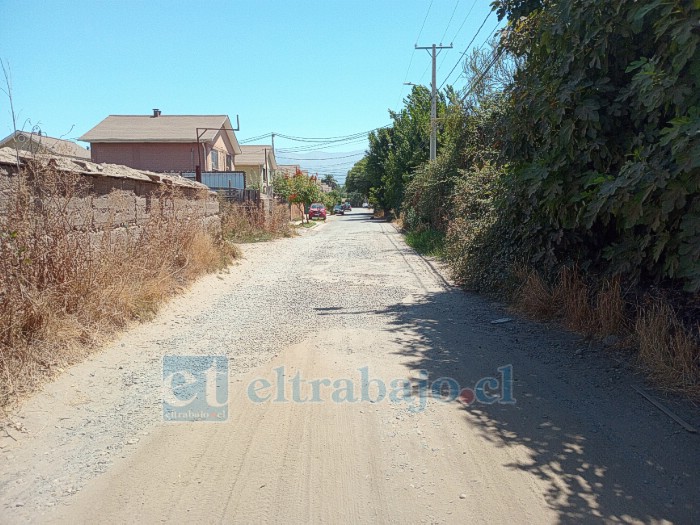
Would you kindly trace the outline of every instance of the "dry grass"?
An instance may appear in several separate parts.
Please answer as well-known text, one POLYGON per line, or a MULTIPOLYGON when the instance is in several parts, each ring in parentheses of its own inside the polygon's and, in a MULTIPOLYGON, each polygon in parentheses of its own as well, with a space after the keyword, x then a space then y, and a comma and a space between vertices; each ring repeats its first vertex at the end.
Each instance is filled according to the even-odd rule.
POLYGON ((599 337, 624 334, 628 331, 629 324, 627 311, 628 307, 622 295, 619 279, 615 278, 603 282, 597 290, 592 290, 576 269, 563 268, 554 283, 550 285, 535 271, 518 271, 517 276, 522 283, 515 296, 515 305, 517 309, 537 319, 557 319, 570 329, 589 335, 599 337))
POLYGON ((519 269, 515 272, 517 277, 522 283, 515 296, 515 305, 517 309, 537 319, 545 320, 555 317, 558 312, 558 308, 554 301, 554 297, 551 288, 540 276, 537 272, 519 269))
POLYGON ((587 333, 597 333, 596 316, 591 306, 589 296, 590 294, 588 285, 584 282, 577 270, 565 268, 560 271, 558 280, 553 290, 553 299, 555 304, 559 305, 561 312, 561 317, 568 328, 572 330, 587 333))
POLYGON ((224 237, 228 240, 236 242, 256 242, 269 240, 282 237, 289 237, 294 234, 290 224, 288 207, 281 204, 274 205, 272 212, 268 214, 260 207, 253 205, 236 204, 223 202, 222 207, 222 229, 224 237))
MULTIPOLYGON (((640 309, 634 328, 634 332, 639 348, 639 358, 657 382, 669 389, 690 391, 696 395, 700 395, 700 346, 696 338, 681 324, 675 311, 669 304, 657 299, 650 306, 640 309)), ((700 333, 700 326, 696 326, 696 333, 700 333)))
POLYGON ((602 339, 611 335, 619 336, 620 343, 638 350, 641 363, 648 369, 652 378, 662 387, 675 390, 681 390, 692 395, 700 395, 700 347, 698 340, 700 325, 693 328, 681 323, 674 309, 666 302, 660 299, 653 300, 650 304, 640 305, 635 309, 624 299, 619 278, 614 278, 602 281, 594 288, 587 284, 576 269, 563 269, 553 284, 547 284, 537 272, 519 269, 515 274, 522 283, 514 298, 515 308, 529 316, 542 320, 558 320, 571 329, 585 335, 602 339))
POLYGON ((596 320, 596 334, 600 337, 604 337, 608 335, 623 335, 630 332, 630 320, 628 312, 630 308, 623 297, 619 278, 615 277, 604 281, 596 294, 594 311, 596 320))
POLYGON ((12 180, 16 185, 0 216, 0 394, 0 407, 34 389, 44 376, 56 369, 78 360, 95 344, 133 320, 147 319, 153 316, 162 302, 198 276, 225 266, 235 254, 219 234, 205 230, 201 220, 178 217, 178 193, 173 188, 164 188, 154 201, 158 203, 141 229, 112 228, 102 233, 90 233, 92 208, 79 205, 90 190, 83 178, 78 174, 59 173, 49 168, 34 165, 12 180))

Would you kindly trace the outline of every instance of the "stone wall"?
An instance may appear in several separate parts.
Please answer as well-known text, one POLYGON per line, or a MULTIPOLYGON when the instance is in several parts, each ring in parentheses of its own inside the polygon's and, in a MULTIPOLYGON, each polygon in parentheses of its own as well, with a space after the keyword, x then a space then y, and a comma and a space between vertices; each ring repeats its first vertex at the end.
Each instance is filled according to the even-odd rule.
MULTIPOLYGON (((137 230, 145 224, 156 214, 166 213, 183 221, 198 220, 208 227, 220 229, 219 202, 217 195, 202 184, 174 175, 165 175, 135 170, 123 166, 93 163, 49 156, 35 157, 21 153, 21 164, 28 165, 32 162, 53 167, 61 175, 79 177, 81 185, 88 189, 82 195, 68 199, 65 204, 70 213, 72 226, 79 231, 100 232, 106 229, 118 229, 137 230)), ((0 213, 12 201, 12 192, 16 190, 20 177, 14 149, 4 148, 0 150, 0 213)))

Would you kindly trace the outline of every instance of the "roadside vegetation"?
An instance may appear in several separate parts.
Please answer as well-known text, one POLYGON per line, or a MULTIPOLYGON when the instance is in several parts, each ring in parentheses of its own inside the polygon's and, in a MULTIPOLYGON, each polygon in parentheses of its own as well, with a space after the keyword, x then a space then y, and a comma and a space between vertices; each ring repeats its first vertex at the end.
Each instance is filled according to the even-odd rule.
POLYGON ((13 400, 31 391, 45 377, 78 360, 99 342, 103 341, 132 321, 150 319, 164 301, 203 274, 223 268, 236 256, 236 248, 221 237, 221 232, 206 230, 201 220, 178 218, 178 190, 164 186, 158 198, 158 208, 151 210, 150 219, 138 232, 115 226, 98 235, 82 227, 91 223, 92 207, 79 205, 79 201, 88 194, 89 189, 82 175, 60 172, 39 163, 22 169, 0 213, 0 406, 4 406, 13 400))
POLYGON ((294 175, 285 174, 276 176, 274 180, 275 193, 297 208, 299 214, 302 218, 302 225, 309 220, 304 216, 312 203, 323 203, 330 214, 334 205, 340 203, 342 198, 340 188, 331 175, 322 180, 333 188, 329 193, 324 193, 316 177, 308 175, 298 170, 294 175))
POLYGON ((222 233, 225 240, 237 243, 245 243, 266 241, 284 237, 289 237, 294 234, 290 224, 289 211, 286 205, 280 204, 274 204, 271 213, 267 213, 264 209, 255 205, 238 204, 222 201, 221 208, 222 233))
POLYGON ((496 0, 492 5, 506 26, 483 51, 476 50, 463 62, 467 85, 460 93, 448 86, 438 94, 438 159, 428 161, 430 93, 426 87, 415 86, 399 112, 391 112, 392 126, 370 133, 368 154, 348 173, 347 190, 360 192, 387 216, 400 218, 409 242, 421 252, 432 239, 445 238, 442 251, 455 279, 466 288, 509 298, 519 310, 542 319, 559 319, 571 329, 636 350, 640 363, 661 386, 698 393, 700 389, 700 79, 697 65, 700 60, 699 7, 697 2, 648 0, 641 2, 610 2, 606 0, 496 0))
POLYGON ((442 259, 444 256, 445 236, 442 232, 432 229, 415 229, 409 230, 405 233, 405 242, 418 253, 442 259))

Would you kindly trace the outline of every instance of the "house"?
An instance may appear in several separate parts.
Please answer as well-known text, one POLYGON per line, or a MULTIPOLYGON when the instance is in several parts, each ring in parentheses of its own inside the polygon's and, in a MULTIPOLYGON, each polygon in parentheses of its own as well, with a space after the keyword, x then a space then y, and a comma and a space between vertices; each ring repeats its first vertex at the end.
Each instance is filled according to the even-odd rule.
POLYGON ((152 115, 111 115, 78 139, 91 144, 91 158, 93 162, 119 164, 142 170, 161 172, 194 172, 198 165, 202 171, 235 171, 236 156, 242 153, 228 115, 162 115, 160 110, 154 109, 152 115))
POLYGON ((300 165, 278 165, 276 172, 276 174, 281 175, 294 176, 298 172, 302 171, 300 165))
POLYGON ((241 145, 241 153, 236 159, 236 170, 246 172, 246 185, 249 187, 258 187, 263 193, 267 193, 268 189, 272 184, 274 174, 278 168, 273 149, 271 145, 241 145))
POLYGON ((91 156, 90 151, 71 141, 47 136, 40 131, 35 133, 30 133, 22 131, 16 131, 0 141, 0 148, 7 147, 29 152, 35 154, 48 154, 82 160, 90 160, 91 156))

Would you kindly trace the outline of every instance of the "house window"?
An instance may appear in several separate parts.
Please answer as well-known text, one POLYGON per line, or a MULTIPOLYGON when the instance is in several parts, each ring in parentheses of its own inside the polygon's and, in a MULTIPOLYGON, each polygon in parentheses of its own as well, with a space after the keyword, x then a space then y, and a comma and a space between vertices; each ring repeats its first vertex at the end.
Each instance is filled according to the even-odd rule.
POLYGON ((228 154, 226 156, 226 170, 228 171, 232 171, 233 169, 233 164, 232 155, 228 154))
POLYGON ((218 151, 212 149, 211 154, 211 169, 214 170, 218 170, 219 168, 218 155, 218 151))

